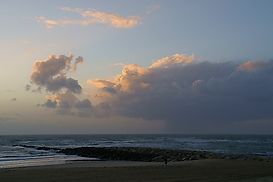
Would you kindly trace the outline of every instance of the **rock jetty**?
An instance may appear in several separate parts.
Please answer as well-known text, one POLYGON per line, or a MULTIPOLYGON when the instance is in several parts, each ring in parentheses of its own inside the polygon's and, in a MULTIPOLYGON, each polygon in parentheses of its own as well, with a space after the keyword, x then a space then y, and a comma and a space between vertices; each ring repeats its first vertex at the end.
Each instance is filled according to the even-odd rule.
POLYGON ((185 161, 205 159, 237 159, 250 160, 248 159, 255 160, 270 160, 270 158, 261 156, 253 155, 242 155, 222 154, 205 151, 176 150, 166 149, 153 148, 135 147, 87 147, 65 148, 59 148, 53 147, 39 146, 19 145, 22 147, 30 148, 34 148, 38 150, 49 150, 68 155, 75 155, 83 157, 96 158, 103 160, 117 160, 134 161, 157 162, 163 162, 167 159, 169 161, 185 161))

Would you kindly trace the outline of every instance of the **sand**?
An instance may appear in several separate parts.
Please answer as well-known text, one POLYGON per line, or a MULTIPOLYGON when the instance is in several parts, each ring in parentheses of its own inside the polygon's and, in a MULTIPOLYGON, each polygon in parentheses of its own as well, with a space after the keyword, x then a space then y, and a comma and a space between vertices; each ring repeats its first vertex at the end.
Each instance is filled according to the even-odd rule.
POLYGON ((245 182, 273 182, 273 162, 259 161, 250 160, 246 161, 242 160, 202 160, 170 163, 167 167, 160 163, 117 161, 72 161, 66 164, 58 165, 29 167, 4 169, 0 169, 0 181, 3 182, 78 182, 91 182, 137 182, 141 181, 158 182, 177 182, 181 181, 194 182, 245 182))

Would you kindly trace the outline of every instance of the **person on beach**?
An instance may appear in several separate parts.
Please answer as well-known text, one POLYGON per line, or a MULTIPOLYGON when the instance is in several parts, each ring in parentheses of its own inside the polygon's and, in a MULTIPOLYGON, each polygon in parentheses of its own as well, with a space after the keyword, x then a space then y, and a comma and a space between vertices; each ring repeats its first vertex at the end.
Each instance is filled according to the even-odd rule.
POLYGON ((164 156, 164 162, 165 166, 167 166, 168 160, 167 156, 164 156))

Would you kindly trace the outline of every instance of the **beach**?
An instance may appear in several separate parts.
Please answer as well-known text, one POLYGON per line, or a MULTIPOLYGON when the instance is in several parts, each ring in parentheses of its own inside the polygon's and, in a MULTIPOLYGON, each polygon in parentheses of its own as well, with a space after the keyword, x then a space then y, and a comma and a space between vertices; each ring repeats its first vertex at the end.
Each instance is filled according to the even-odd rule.
POLYGON ((136 182, 140 181, 153 182, 177 182, 181 181, 192 182, 273 182, 272 136, 195 136, 173 135, 80 135, 78 136, 12 136, 2 137, 2 144, 0 148, 0 182, 72 182, 76 181, 109 182, 136 182))
POLYGON ((126 181, 130 182, 143 181, 160 181, 169 182, 173 181, 210 182, 234 182, 273 182, 273 162, 253 160, 236 160, 214 159, 206 159, 204 160, 174 162, 170 162, 167 166, 160 162, 142 162, 120 161, 71 161, 64 164, 56 165, 38 166, 3 169, 0 170, 0 176, 1 182, 23 182, 36 181, 43 182, 64 181, 69 182, 80 181, 85 182, 89 181, 96 182, 115 182, 126 181))

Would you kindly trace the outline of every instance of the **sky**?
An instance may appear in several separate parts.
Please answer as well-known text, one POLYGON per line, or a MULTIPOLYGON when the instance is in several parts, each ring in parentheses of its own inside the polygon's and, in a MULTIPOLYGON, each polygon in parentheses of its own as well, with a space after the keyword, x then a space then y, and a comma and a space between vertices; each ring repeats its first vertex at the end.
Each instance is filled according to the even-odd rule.
POLYGON ((125 134, 136 133, 226 134, 273 134, 273 35, 273 1, 269 0, 156 0, 117 0, 113 1, 105 0, 49 0, 45 1, 29 0, 2 0, 0 8, 1 16, 0 47, 1 51, 0 58, 1 67, 0 82, 0 134, 84 134, 117 133, 125 134))

